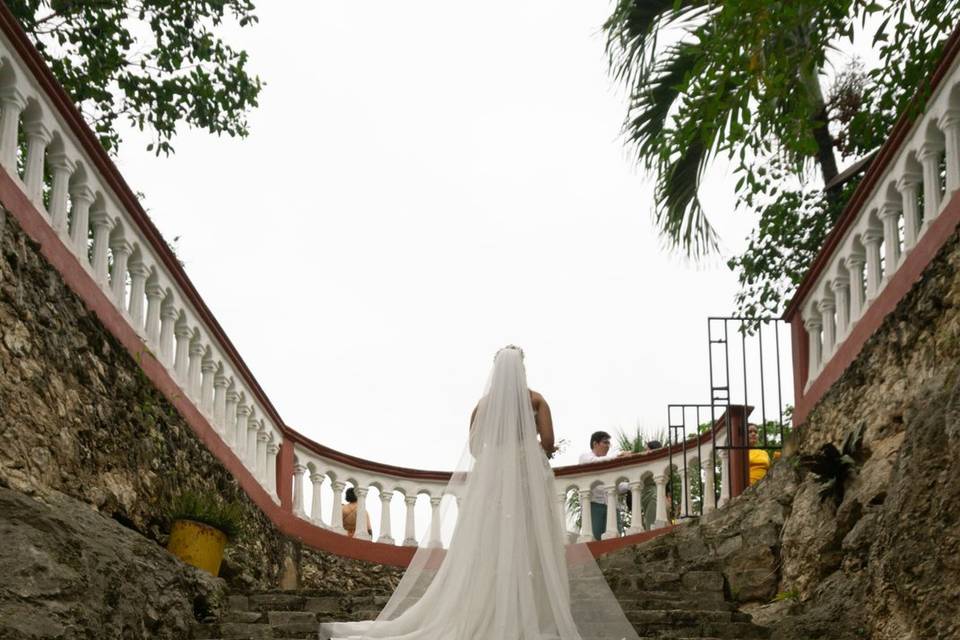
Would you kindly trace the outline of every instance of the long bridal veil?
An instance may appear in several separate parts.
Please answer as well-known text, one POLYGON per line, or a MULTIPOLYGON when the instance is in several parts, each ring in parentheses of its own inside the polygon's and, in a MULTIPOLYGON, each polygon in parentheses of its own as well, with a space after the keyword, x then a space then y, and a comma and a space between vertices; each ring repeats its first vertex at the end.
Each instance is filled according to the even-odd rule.
POLYGON ((321 639, 462 640, 639 640, 637 635, 625 617, 585 544, 566 544, 565 521, 553 475, 539 443, 521 352, 514 347, 500 350, 473 422, 466 451, 445 492, 456 499, 444 501, 441 518, 453 517, 452 503, 459 507, 448 549, 419 547, 397 589, 375 621, 321 624, 321 639))

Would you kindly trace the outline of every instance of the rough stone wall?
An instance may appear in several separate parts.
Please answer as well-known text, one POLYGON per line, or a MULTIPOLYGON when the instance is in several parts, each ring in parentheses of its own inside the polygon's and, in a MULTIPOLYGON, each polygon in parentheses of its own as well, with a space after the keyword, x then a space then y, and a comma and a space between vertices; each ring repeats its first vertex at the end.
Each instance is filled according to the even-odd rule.
POLYGON ((0 639, 63 639, 148 638, 178 640, 192 637, 192 627, 198 622, 217 615, 225 606, 224 582, 180 562, 151 541, 93 510, 89 505, 53 491, 36 500, 20 492, 0 486, 0 577, 0 639))
POLYGON ((831 639, 916 640, 960 638, 960 302, 960 242, 956 233, 927 269, 923 277, 867 343, 859 356, 810 414, 794 440, 795 451, 776 463, 768 475, 725 508, 638 548, 622 550, 601 562, 613 584, 625 566, 650 566, 672 571, 720 570, 724 575, 728 595, 743 604, 759 624, 770 625, 777 640, 831 639), (865 445, 856 457, 856 475, 845 484, 845 496, 839 506, 818 496, 821 485, 798 465, 798 454, 813 454, 828 441, 839 448, 845 436, 862 425, 865 445))
POLYGON ((960 415, 956 406, 960 397, 960 241, 956 233, 926 270, 922 279, 889 315, 852 364, 810 414, 797 439, 801 453, 814 453, 825 441, 839 445, 847 433, 860 426, 865 427, 864 450, 858 457, 858 472, 839 507, 816 497, 817 485, 810 476, 803 479, 782 535, 783 590, 795 593, 813 609, 846 593, 844 607, 835 607, 872 638, 960 638, 960 482, 960 415))
POLYGON ((173 496, 186 489, 211 491, 245 506, 246 535, 228 547, 221 575, 235 588, 258 589, 276 587, 291 567, 298 570, 303 588, 333 588, 348 583, 359 588, 392 588, 402 572, 299 547, 298 543, 283 537, 241 490, 230 474, 200 442, 187 424, 141 372, 136 363, 64 283, 9 214, 0 223, 0 443, 0 483, 33 496, 58 491, 93 505, 96 509, 160 544, 165 542, 164 508, 173 496))

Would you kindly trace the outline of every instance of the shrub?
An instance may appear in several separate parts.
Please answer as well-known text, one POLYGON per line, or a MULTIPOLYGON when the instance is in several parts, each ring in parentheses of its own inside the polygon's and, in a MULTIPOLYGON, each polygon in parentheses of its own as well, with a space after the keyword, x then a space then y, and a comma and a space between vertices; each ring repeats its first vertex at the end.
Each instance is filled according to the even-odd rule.
POLYGON ((244 520, 244 514, 242 506, 235 502, 226 502, 214 495, 205 492, 187 491, 175 497, 168 508, 167 516, 171 522, 178 520, 190 520, 211 526, 219 530, 232 540, 239 536, 242 532, 244 520))

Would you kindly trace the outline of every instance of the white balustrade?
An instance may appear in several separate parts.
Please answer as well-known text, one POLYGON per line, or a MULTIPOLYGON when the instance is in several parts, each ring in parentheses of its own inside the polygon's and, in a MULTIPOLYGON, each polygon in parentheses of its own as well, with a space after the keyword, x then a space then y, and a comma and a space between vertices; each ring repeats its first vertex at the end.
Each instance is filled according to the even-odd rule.
POLYGON ((803 386, 808 389, 851 333, 852 329, 882 293, 960 187, 960 56, 949 65, 926 102, 925 111, 917 117, 894 149, 889 150, 887 163, 876 173, 857 210, 845 212, 843 231, 815 278, 804 287, 805 292, 795 308, 811 332, 823 331, 821 338, 810 335, 807 378, 803 386), (826 299, 835 299, 836 322, 823 310, 826 299), (865 275, 866 291, 859 287, 865 275), (849 294, 841 293, 848 282, 849 294))
POLYGON ((143 224, 144 213, 129 204, 134 196, 115 175, 102 174, 101 167, 109 166, 109 157, 99 148, 88 146, 89 132, 79 132, 72 114, 65 118, 59 96, 47 95, 45 78, 38 80, 6 32, 0 32, 0 165, 18 186, 77 261, 91 276, 145 345, 140 357, 152 357, 163 366, 181 389, 181 396, 190 399, 276 501, 276 464, 284 434, 278 421, 262 408, 256 415, 256 429, 249 441, 248 426, 251 402, 266 406, 262 393, 235 358, 233 348, 218 338, 219 328, 208 323, 208 312, 187 284, 174 259, 150 225, 143 224), (19 158, 21 138, 26 141, 25 157, 19 158), (22 178, 17 168, 22 160, 22 178))

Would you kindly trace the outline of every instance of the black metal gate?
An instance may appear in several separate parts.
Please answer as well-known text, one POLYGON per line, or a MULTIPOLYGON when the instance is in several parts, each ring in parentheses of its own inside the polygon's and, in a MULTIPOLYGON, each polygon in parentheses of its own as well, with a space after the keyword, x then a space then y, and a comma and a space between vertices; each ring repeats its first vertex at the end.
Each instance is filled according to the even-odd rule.
POLYGON ((709 378, 710 390, 709 403, 668 404, 668 435, 670 480, 667 486, 668 503, 672 510, 671 519, 697 516, 720 505, 720 496, 731 497, 738 495, 749 483, 749 450, 775 451, 781 448, 789 432, 791 406, 784 399, 784 387, 792 390, 792 369, 781 355, 789 352, 789 332, 783 329, 784 321, 773 318, 709 317, 708 324, 709 378), (711 453, 705 457, 704 450, 717 452, 730 467, 721 475, 718 456, 711 453), (757 440, 751 444, 750 433, 756 430, 757 440), (759 409, 759 422, 750 420, 759 409), (712 483, 707 475, 713 472, 712 483))

